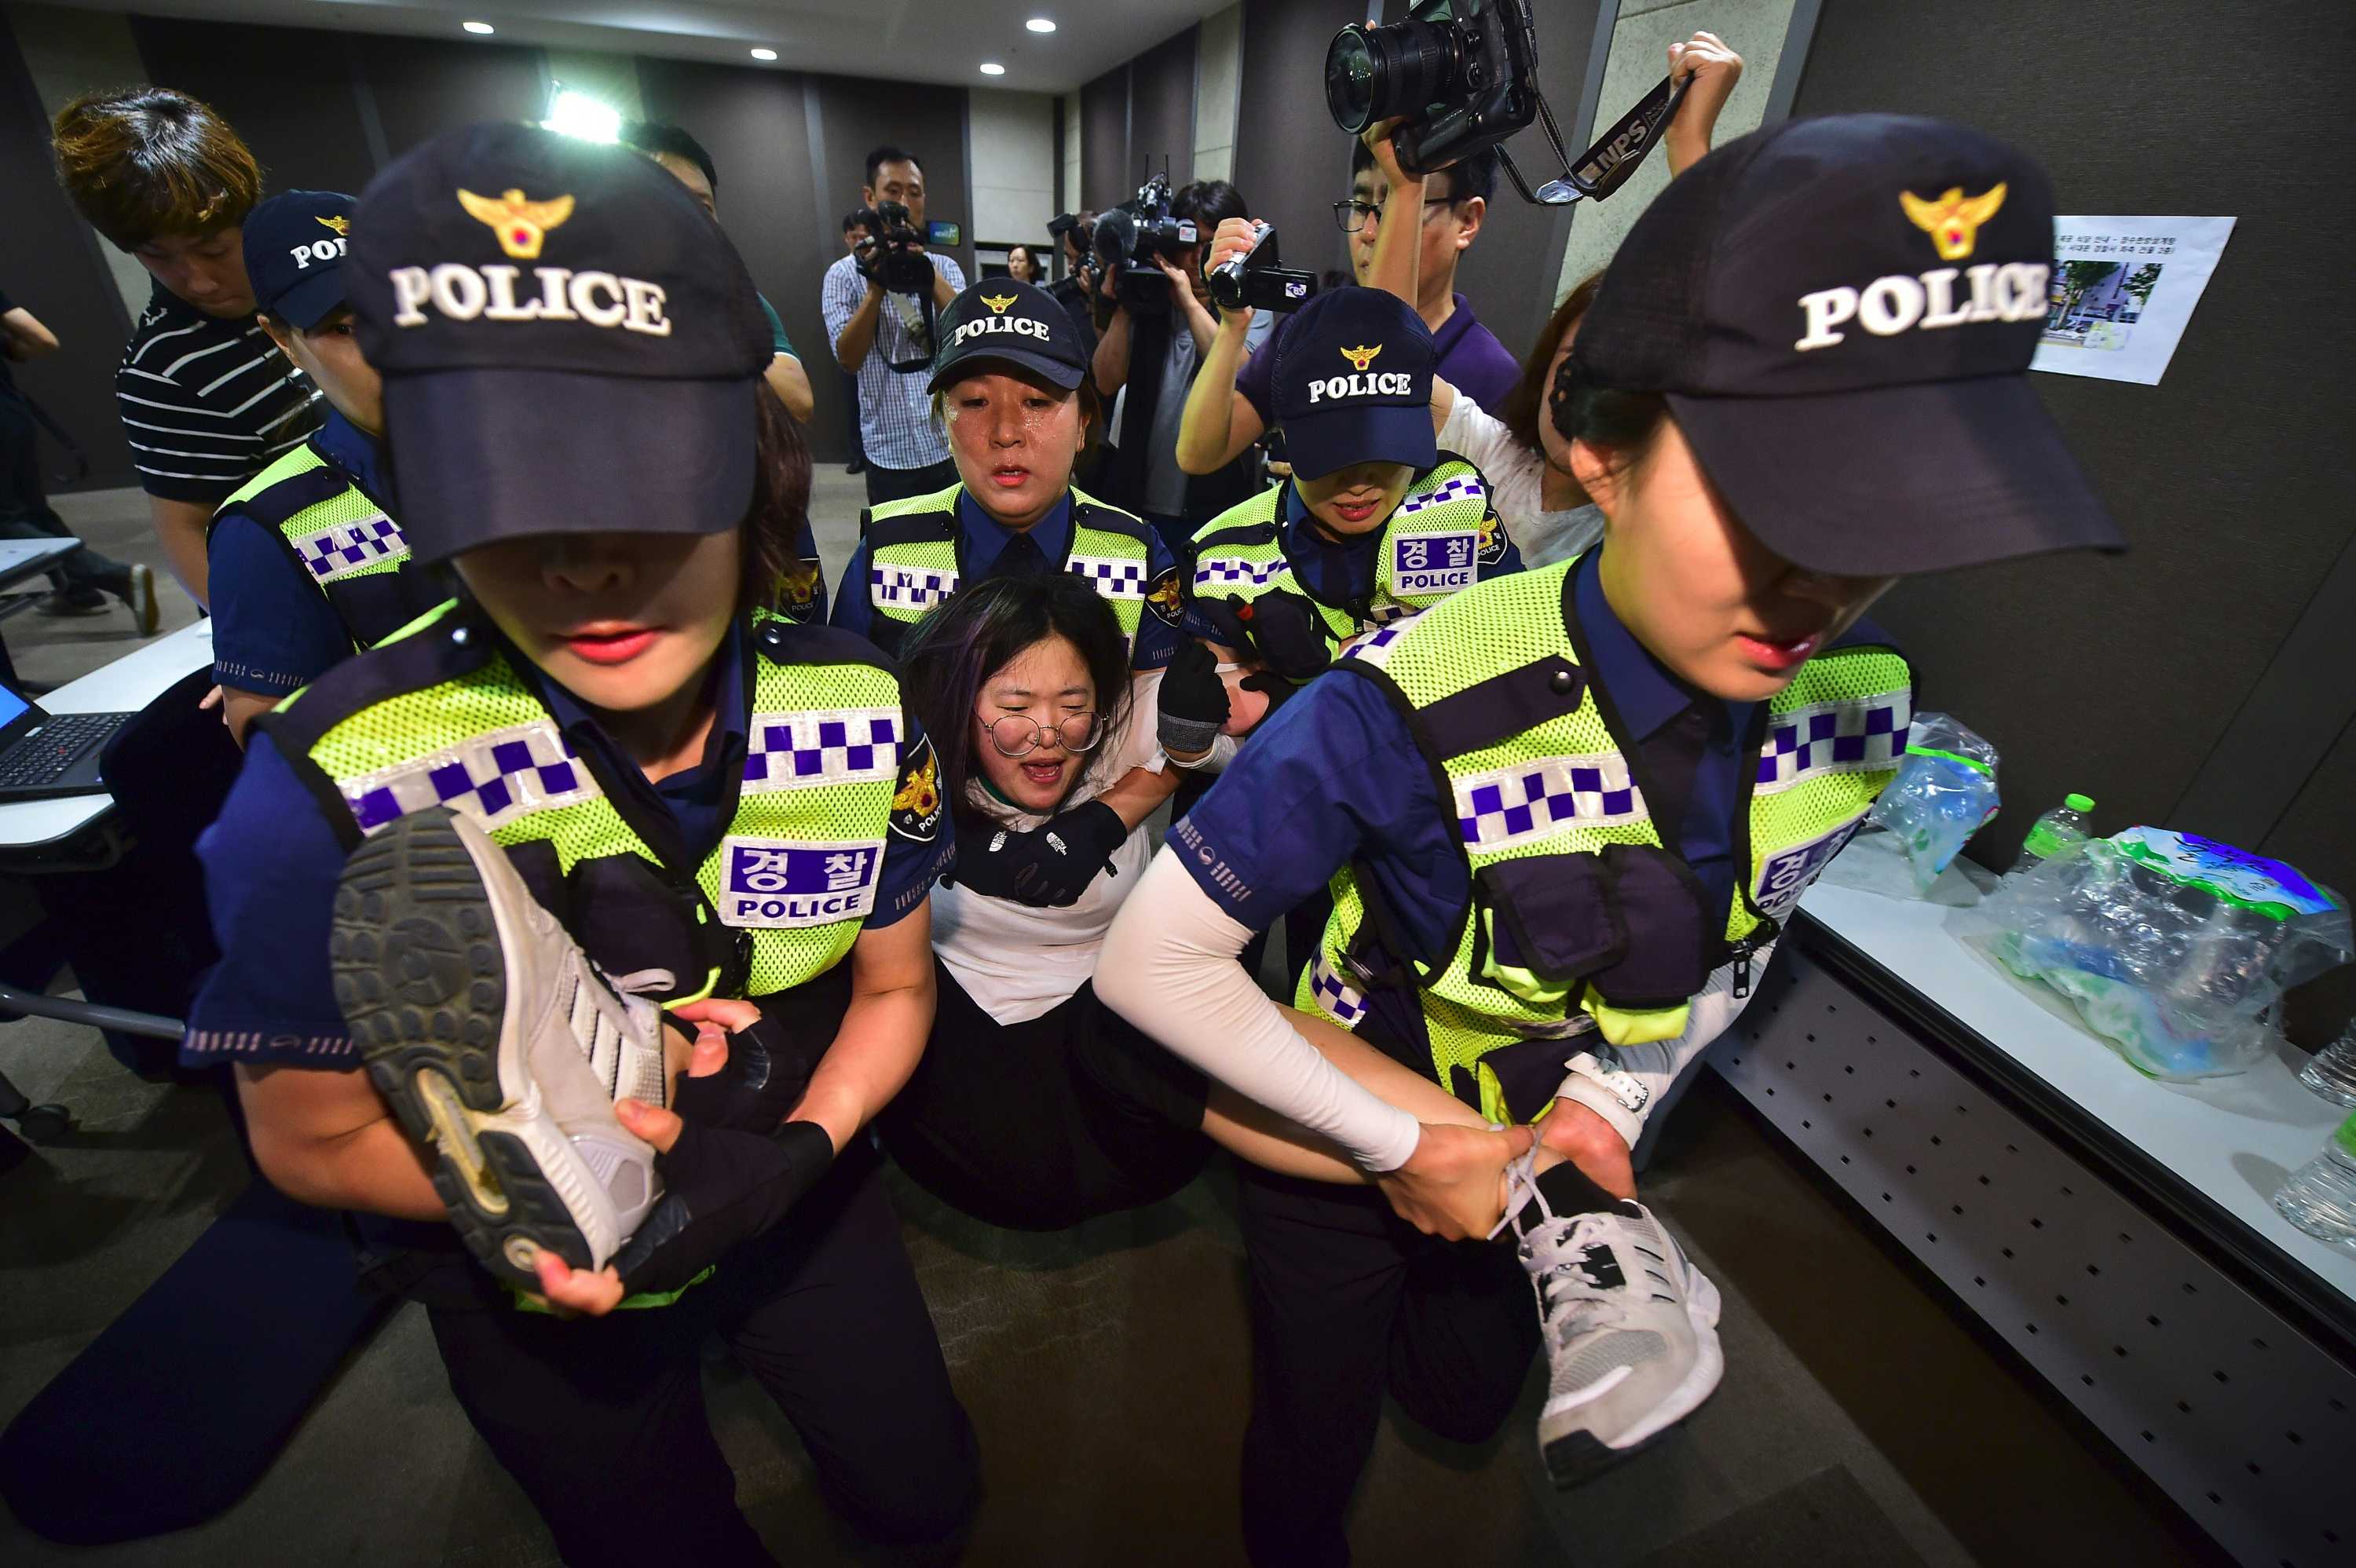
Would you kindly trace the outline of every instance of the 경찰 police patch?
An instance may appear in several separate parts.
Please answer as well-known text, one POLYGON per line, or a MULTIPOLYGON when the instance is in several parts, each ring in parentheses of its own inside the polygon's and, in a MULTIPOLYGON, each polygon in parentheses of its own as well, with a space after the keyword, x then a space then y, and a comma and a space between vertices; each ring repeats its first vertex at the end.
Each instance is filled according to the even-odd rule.
POLYGON ((819 925, 866 917, 872 911, 883 858, 880 843, 818 843, 731 835, 723 840, 720 913, 723 923, 738 928, 788 928, 819 925))
POLYGON ((923 737, 902 769, 890 816, 890 830, 903 837, 919 842, 932 842, 938 834, 942 811, 937 759, 930 738, 923 737))
POLYGON ((1424 595, 1452 592, 1472 586, 1476 575, 1475 560, 1481 545, 1481 537, 1471 531, 1414 534, 1391 539, 1393 589, 1398 595, 1424 595))

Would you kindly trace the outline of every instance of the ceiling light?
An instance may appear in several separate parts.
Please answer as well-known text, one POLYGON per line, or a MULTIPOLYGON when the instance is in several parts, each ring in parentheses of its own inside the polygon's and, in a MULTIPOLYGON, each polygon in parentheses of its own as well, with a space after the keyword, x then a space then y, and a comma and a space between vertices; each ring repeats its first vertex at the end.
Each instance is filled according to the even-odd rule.
POLYGON ((1056 31, 1056 24, 1051 19, 1044 17, 1033 17, 1028 20, 1025 25, 1028 31, 1036 34, 1051 34, 1056 31))
POLYGON ((542 128, 589 141, 610 143, 618 141, 622 117, 616 109, 584 92, 558 85, 554 92, 542 128))
POLYGON ((776 49, 766 48, 753 48, 750 51, 752 59, 762 61, 775 61, 779 58, 776 49))
POLYGON ((983 62, 980 67, 980 73, 994 77, 1005 75, 1006 68, 1001 64, 995 62, 983 62))
POLYGON ((494 34, 496 30, 493 25, 480 21, 469 20, 462 24, 463 29, 468 33, 480 36, 487 36, 494 34))

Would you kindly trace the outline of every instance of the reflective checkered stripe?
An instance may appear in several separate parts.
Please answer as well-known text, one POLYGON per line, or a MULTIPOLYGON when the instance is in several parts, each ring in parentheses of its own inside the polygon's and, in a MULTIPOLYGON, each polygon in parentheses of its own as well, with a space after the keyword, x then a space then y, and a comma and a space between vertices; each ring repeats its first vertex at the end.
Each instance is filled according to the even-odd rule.
MULTIPOLYGON (((369 645, 359 626, 363 620, 335 586, 362 577, 397 572, 411 559, 407 541, 397 523, 356 486, 347 485, 340 492, 304 507, 277 520, 274 525, 289 549, 341 617, 356 648, 369 645)), ((305 443, 291 449, 222 503, 221 511, 252 504, 258 517, 271 513, 266 493, 275 486, 327 470, 331 466, 305 443)))
MULTIPOLYGON (((1832 716, 1832 736, 1870 737, 1866 760, 1835 763, 1833 745, 1822 747, 1823 761, 1774 789, 1761 788, 1751 800, 1752 884, 1730 902, 1727 936, 1737 942, 1761 923, 1740 894, 1750 891, 1766 912, 1780 917, 1854 828, 1894 770, 1911 703, 1911 677, 1902 660, 1885 649, 1858 649, 1813 659, 1770 705, 1768 759, 1778 725, 1810 732, 1819 713, 1832 716)), ((1590 693, 1577 709, 1472 752, 1434 759, 1449 778, 1459 832, 1471 869, 1522 856, 1598 853, 1611 843, 1660 846, 1643 796, 1590 693)), ((1572 656, 1559 613, 1569 561, 1479 584, 1353 654, 1380 667, 1419 709, 1543 658, 1572 656)), ((1459 919, 1455 952, 1422 987, 1420 998, 1439 1081, 1501 1045, 1564 1030, 1564 1009, 1545 1010, 1477 977, 1469 907, 1459 919)), ((1336 977, 1353 975, 1344 961, 1365 914, 1353 871, 1345 868, 1333 881, 1333 908, 1318 959, 1336 977)), ((1304 985, 1301 1003, 1334 1016, 1304 985)))
MULTIPOLYGON (((957 592, 960 584, 957 549, 957 504, 962 485, 929 495, 879 506, 870 510, 870 525, 889 521, 900 525, 885 532, 898 536, 870 549, 869 596, 876 615, 913 624, 957 592)), ((1142 522, 1074 488, 1070 495, 1075 516, 1074 540, 1066 569, 1088 581, 1113 611, 1125 636, 1134 639, 1150 587, 1151 532, 1142 522)))
POLYGON ((1363 994, 1336 972, 1323 951, 1316 953, 1301 983, 1301 1006, 1304 1010, 1314 1009, 1347 1029, 1352 1029, 1365 1016, 1366 1006, 1363 994))
MULTIPOLYGON (((752 958, 744 995, 767 996, 822 974, 846 955, 873 900, 892 802, 907 741, 895 678, 870 665, 782 665, 759 656, 743 786, 729 830, 695 875, 723 923, 752 932, 752 958)), ((608 800, 538 699, 500 655, 488 653, 462 675, 363 703, 338 719, 305 714, 319 736, 307 756, 336 785, 363 833, 373 833, 408 813, 440 805, 473 816, 503 846, 548 841, 564 875, 582 861, 628 854, 659 859, 608 800)), ((448 614, 436 614, 401 636, 452 636, 448 614)), ((648 911, 649 921, 674 918, 669 911, 648 911)))
MULTIPOLYGON (((1391 626, 1472 583, 1480 573, 1479 557, 1496 526, 1484 479, 1473 464, 1445 453, 1440 462, 1412 486, 1387 523, 1377 544, 1376 589, 1364 621, 1319 602, 1318 608, 1338 644, 1346 645, 1371 630, 1391 626)), ((1280 485, 1226 511, 1197 531, 1189 592, 1194 596, 1250 601, 1279 587, 1313 599, 1295 576, 1280 543, 1280 485)))

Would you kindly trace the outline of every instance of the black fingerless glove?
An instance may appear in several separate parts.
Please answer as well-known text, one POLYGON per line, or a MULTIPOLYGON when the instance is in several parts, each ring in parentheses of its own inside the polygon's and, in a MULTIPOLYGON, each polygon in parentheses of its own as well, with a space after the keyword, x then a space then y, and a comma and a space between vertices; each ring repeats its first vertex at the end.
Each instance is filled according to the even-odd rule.
POLYGON ((1076 901, 1127 839, 1129 829, 1111 807, 1100 802, 1092 802, 1053 817, 1038 827, 1021 832, 998 827, 960 827, 953 880, 975 892, 1038 907, 1066 907, 1076 901))
POLYGON ((733 1248, 772 1230, 826 1173, 835 1157, 830 1135, 815 1122, 795 1121, 769 1135, 710 1126, 686 1120, 671 1150, 656 1160, 665 1184, 664 1195, 612 1262, 629 1294, 665 1293, 681 1289, 733 1248))
POLYGON ((718 1128, 766 1133, 776 1130, 798 1100, 809 1081, 811 1065, 784 1026, 765 1014, 745 1029, 727 1036, 727 1061, 720 1072, 704 1077, 681 1077, 674 1092, 672 1108, 683 1120, 718 1128))
POLYGON ((1216 659, 1206 644, 1190 639, 1183 642, 1164 674, 1158 691, 1157 739, 1165 751, 1191 755, 1209 752, 1230 715, 1228 693, 1216 667, 1216 659))

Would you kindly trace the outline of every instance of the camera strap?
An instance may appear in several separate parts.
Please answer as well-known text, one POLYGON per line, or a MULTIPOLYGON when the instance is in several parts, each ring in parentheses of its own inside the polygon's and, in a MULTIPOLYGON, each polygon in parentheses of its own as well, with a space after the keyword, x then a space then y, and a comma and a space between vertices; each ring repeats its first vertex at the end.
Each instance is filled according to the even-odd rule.
POLYGON ((1542 97, 1537 103, 1545 133, 1565 171, 1563 177, 1548 181, 1533 192, 1507 153, 1500 147, 1500 161, 1521 195, 1532 204, 1568 205, 1580 199, 1603 200, 1622 187, 1655 145, 1679 106, 1693 80, 1689 76, 1680 81, 1667 77, 1601 136, 1574 164, 1567 155, 1557 125, 1542 97))

